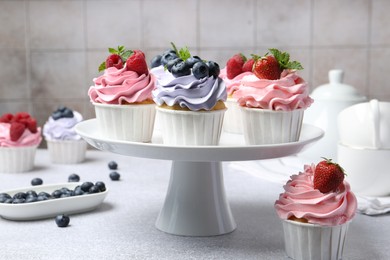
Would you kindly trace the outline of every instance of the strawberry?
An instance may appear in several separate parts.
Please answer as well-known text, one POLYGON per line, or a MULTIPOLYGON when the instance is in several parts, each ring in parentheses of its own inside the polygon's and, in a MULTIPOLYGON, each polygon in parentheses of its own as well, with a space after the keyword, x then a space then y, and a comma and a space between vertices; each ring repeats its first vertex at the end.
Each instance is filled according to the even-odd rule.
POLYGON ((106 67, 107 68, 111 67, 115 67, 115 68, 119 69, 123 68, 123 62, 121 56, 117 54, 112 54, 108 56, 105 63, 106 67))
POLYGON ((134 50, 133 54, 128 58, 126 62, 126 66, 127 70, 137 72, 139 76, 140 75, 144 74, 148 75, 148 70, 147 63, 145 59, 145 56, 143 52, 139 50, 134 50))
POLYGON ((10 128, 10 137, 11 141, 16 141, 21 137, 24 132, 24 131, 26 128, 24 124, 22 123, 16 122, 12 122, 10 128))
POLYGON ((244 64, 242 68, 242 71, 245 72, 252 72, 253 67, 254 63, 254 59, 252 58, 250 59, 248 59, 244 64))
POLYGON ((296 61, 290 61, 290 55, 286 52, 282 52, 276 49, 269 49, 272 55, 268 55, 268 53, 262 57, 254 55, 255 62, 253 68, 253 72, 258 78, 262 79, 266 79, 273 80, 280 79, 281 74, 284 69, 299 70, 303 69, 300 63, 296 61))
POLYGON ((237 54, 236 54, 227 61, 226 66, 227 77, 228 79, 232 79, 243 72, 242 68, 246 60, 246 58, 243 54, 239 53, 237 54))
POLYGON ((325 193, 336 190, 344 180, 344 171, 341 166, 334 162, 330 159, 324 158, 324 160, 318 163, 315 168, 314 177, 314 188, 319 190, 323 193, 325 193))
POLYGON ((4 114, 0 117, 0 122, 3 123, 10 123, 12 120, 14 116, 12 114, 8 113, 4 114))

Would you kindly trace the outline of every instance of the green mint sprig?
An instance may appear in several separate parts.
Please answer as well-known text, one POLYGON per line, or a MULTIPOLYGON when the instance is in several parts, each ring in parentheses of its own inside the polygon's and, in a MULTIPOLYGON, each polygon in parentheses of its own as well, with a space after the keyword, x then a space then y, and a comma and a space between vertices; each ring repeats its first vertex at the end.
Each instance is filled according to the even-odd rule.
POLYGON ((171 42, 171 44, 178 57, 179 58, 183 60, 184 61, 191 57, 191 55, 188 49, 188 47, 181 48, 179 51, 173 42, 171 42))
POLYGON ((303 68, 301 64, 297 61, 290 61, 290 57, 289 53, 285 52, 282 52, 277 49, 269 49, 269 50, 274 57, 275 57, 278 62, 281 69, 285 69, 302 70, 303 68))

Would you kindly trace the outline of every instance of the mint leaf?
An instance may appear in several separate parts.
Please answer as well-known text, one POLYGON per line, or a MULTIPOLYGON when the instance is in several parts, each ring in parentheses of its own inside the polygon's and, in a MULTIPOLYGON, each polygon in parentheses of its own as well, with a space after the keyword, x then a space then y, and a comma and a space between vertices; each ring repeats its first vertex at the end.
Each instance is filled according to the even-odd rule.
POLYGON ((289 69, 302 70, 303 68, 299 62, 295 61, 290 62, 290 57, 289 53, 285 52, 282 52, 277 49, 269 49, 269 50, 274 57, 275 57, 279 64, 282 70, 283 69, 289 69))
POLYGON ((290 69, 301 70, 303 69, 302 65, 298 62, 296 61, 292 61, 294 62, 290 62, 287 64, 287 68, 290 69))
POLYGON ((114 54, 118 54, 118 51, 116 49, 112 48, 108 48, 109 52, 110 53, 114 54))
POLYGON ((125 49, 125 47, 123 46, 118 46, 118 52, 120 53, 124 51, 125 49))
POLYGON ((188 47, 183 48, 182 47, 179 51, 173 42, 171 42, 171 44, 173 49, 176 53, 178 57, 179 58, 183 60, 184 61, 191 57, 191 55, 188 49, 188 47))
POLYGON ((106 65, 105 62, 103 62, 99 65, 98 70, 100 72, 106 69, 106 65))
POLYGON ((125 50, 124 52, 120 54, 120 55, 122 59, 122 61, 126 62, 129 57, 133 54, 133 51, 131 50, 125 50))

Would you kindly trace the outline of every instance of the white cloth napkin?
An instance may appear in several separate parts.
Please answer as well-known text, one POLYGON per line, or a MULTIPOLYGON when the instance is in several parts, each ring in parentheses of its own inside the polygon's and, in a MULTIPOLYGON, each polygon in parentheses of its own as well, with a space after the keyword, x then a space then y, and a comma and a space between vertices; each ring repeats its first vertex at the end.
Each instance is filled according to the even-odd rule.
POLYGON ((358 212, 363 214, 372 216, 376 215, 385 214, 389 212, 390 212, 390 197, 371 197, 357 196, 358 204, 358 212))

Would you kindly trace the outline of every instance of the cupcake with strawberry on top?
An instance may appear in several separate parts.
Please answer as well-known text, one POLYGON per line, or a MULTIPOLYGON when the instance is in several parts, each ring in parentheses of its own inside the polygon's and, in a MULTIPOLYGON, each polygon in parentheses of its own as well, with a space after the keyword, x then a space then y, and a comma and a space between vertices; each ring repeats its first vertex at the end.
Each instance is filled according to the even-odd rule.
POLYGON ((99 67, 99 71, 104 71, 103 75, 93 79, 94 85, 90 87, 88 92, 90 99, 94 106, 97 119, 101 135, 107 138, 127 141, 144 142, 150 142, 153 132, 155 113, 155 104, 153 101, 151 93, 155 85, 155 80, 153 75, 149 73, 144 53, 140 50, 128 50, 123 46, 119 46, 118 49, 109 48, 110 55, 107 58, 99 67))
POLYGON ((352 191, 348 182, 344 180, 344 171, 341 166, 329 159, 325 159, 317 164, 305 165, 304 170, 297 175, 292 175, 284 186, 284 192, 280 194, 279 198, 275 203, 275 209, 283 224, 285 247, 286 252, 289 257, 295 259, 321 259, 326 260, 341 259, 346 235, 349 224, 355 215, 357 204, 356 198, 352 191))
POLYGON ((241 108, 243 122, 244 136, 246 143, 252 145, 256 145, 282 143, 298 141, 300 135, 304 113, 304 110, 310 106, 313 101, 310 97, 308 84, 295 71, 303 69, 300 63, 296 61, 290 61, 290 55, 286 52, 282 52, 276 49, 269 49, 270 53, 263 56, 254 56, 253 75, 244 76, 238 89, 232 95, 237 101, 241 108))
POLYGON ((227 96, 225 85, 223 81, 219 76, 220 70, 219 66, 216 62, 210 61, 205 61, 196 56, 192 56, 187 48, 178 49, 172 42, 173 49, 167 51, 153 59, 151 72, 156 76, 156 87, 152 94, 155 102, 158 106, 157 109, 162 125, 163 140, 164 144, 175 145, 217 145, 219 142, 224 116, 226 109, 224 102, 227 96))
POLYGON ((33 168, 36 150, 42 139, 41 134, 41 128, 37 126, 37 121, 26 112, 19 112, 14 115, 10 113, 3 114, 0 118, 0 172, 12 173, 29 171, 33 168))
POLYGON ((242 124, 241 113, 238 106, 237 102, 235 98, 233 98, 233 93, 240 87, 242 78, 249 75, 253 75, 252 71, 254 63, 254 58, 247 58, 243 53, 237 53, 230 58, 227 62, 225 68, 221 69, 220 76, 225 83, 228 95, 226 105, 228 109, 226 112, 223 127, 224 131, 232 133, 237 133, 242 134, 242 124))

